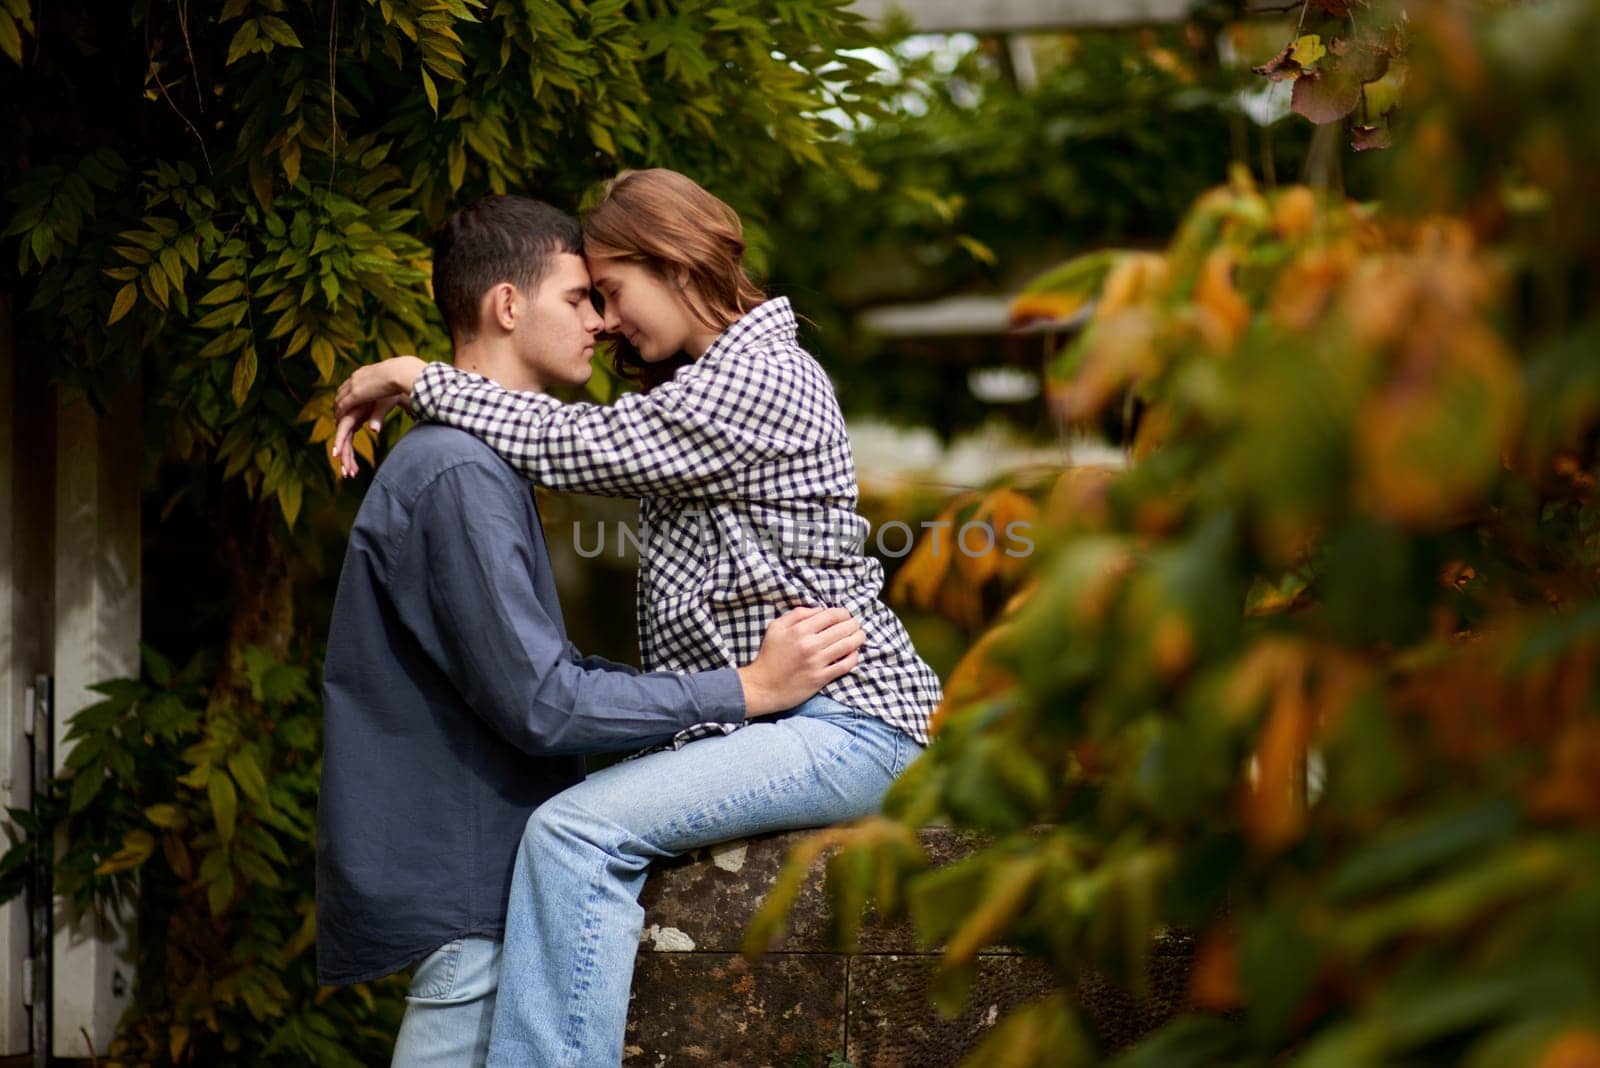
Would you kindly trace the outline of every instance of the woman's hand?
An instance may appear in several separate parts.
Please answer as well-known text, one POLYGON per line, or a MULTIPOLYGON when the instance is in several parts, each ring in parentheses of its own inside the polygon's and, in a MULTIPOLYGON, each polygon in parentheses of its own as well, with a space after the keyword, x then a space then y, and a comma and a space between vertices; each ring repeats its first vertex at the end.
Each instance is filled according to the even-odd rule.
POLYGON ((358 467, 352 444, 357 425, 364 423, 375 432, 381 429, 382 421, 396 405, 408 405, 412 388, 426 366, 426 362, 408 354, 358 368, 337 390, 334 411, 337 422, 332 447, 332 456, 339 462, 341 476, 350 477, 357 473, 358 467))
POLYGON ((845 608, 803 607, 790 611, 769 624, 756 660, 737 670, 744 688, 747 719, 788 710, 815 695, 823 686, 854 669, 859 662, 859 650, 866 641, 858 620, 845 608))

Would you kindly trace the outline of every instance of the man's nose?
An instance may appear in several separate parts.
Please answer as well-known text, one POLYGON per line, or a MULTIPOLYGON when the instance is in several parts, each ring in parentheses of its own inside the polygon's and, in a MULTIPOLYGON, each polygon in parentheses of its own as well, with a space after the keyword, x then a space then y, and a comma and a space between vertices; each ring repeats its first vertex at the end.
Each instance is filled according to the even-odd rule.
POLYGON ((603 328, 604 322, 598 312, 590 305, 585 305, 587 312, 583 324, 584 329, 591 334, 596 334, 603 328))

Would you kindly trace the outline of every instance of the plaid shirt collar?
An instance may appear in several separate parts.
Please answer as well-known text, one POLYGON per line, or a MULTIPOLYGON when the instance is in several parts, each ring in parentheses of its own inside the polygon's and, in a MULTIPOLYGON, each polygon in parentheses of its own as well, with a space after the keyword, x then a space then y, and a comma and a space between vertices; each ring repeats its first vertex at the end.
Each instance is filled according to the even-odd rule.
POLYGON ((793 341, 797 339, 797 324, 787 297, 778 297, 766 301, 750 310, 718 336, 698 362, 712 360, 722 355, 766 340, 793 341))

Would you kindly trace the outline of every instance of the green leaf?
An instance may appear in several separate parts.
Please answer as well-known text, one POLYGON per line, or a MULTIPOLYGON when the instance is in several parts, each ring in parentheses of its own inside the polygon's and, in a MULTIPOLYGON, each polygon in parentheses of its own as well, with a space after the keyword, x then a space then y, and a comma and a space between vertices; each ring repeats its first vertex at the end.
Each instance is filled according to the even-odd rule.
POLYGON ((231 65, 239 59, 250 52, 257 41, 260 28, 257 20, 246 20, 236 32, 230 43, 226 59, 224 65, 231 65))
POLYGON ((106 781, 102 766, 94 765, 81 770, 73 779, 73 784, 69 802, 69 814, 79 813, 92 802, 106 781))
POLYGON ((220 916, 225 912, 233 896, 235 885, 233 874, 231 870, 226 870, 215 880, 209 884, 207 891, 207 900, 211 913, 215 916, 220 916))
POLYGON ((255 380, 257 369, 257 356, 253 346, 247 346, 236 362, 232 379, 231 396, 236 407, 243 407, 255 380))
POLYGON ((435 85, 427 70, 423 68, 421 75, 424 90, 429 103, 434 113, 438 115, 438 93, 435 85))
POLYGON ((113 325, 127 315, 134 305, 137 299, 138 286, 131 282, 121 288, 115 298, 107 322, 108 326, 113 325))
POLYGON ((322 382, 331 382, 333 378, 336 360, 336 351, 333 345, 322 335, 311 336, 310 345, 311 356, 318 370, 319 378, 322 382))
POLYGON ((227 759, 229 771, 246 797, 257 804, 269 804, 267 785, 254 750, 242 748, 233 752, 227 759))
POLYGON ((206 787, 219 836, 224 843, 230 842, 234 833, 237 819, 238 799, 234 783, 227 775, 214 768, 206 787))
POLYGON ((162 828, 180 828, 186 823, 186 818, 178 805, 171 803, 159 803, 145 808, 144 813, 147 819, 156 826, 162 828))
POLYGON ((19 29, 15 21, 9 13, 0 9, 0 48, 12 61, 20 66, 22 62, 22 43, 19 29))
POLYGON ((259 19, 260 31, 275 43, 288 47, 299 48, 303 47, 300 40, 290 25, 282 19, 274 16, 264 16, 259 19))
POLYGON ((245 293, 244 281, 231 281, 218 286, 201 297, 197 303, 204 305, 222 304, 236 299, 245 293))

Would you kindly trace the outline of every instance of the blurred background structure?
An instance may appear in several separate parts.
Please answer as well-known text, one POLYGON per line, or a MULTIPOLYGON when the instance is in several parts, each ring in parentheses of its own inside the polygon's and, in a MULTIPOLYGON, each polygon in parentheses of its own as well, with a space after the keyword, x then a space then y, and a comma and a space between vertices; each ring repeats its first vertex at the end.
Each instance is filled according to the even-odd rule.
MULTIPOLYGON (((361 485, 337 485, 325 457, 332 387, 356 364, 400 352, 445 353, 427 290, 427 233, 454 208, 491 191, 519 191, 575 208, 620 167, 662 165, 691 173, 742 212, 754 274, 806 316, 804 340, 834 376, 855 445, 865 516, 920 535, 883 556, 892 601, 949 687, 937 743, 876 820, 818 841, 783 878, 751 945, 779 928, 808 856, 826 853, 846 945, 858 902, 911 920, 925 944, 945 946, 932 997, 958 1013, 982 949, 1015 944, 1052 969, 1056 991, 992 1028, 974 1063, 1089 1064, 1110 1053, 1071 995, 1089 974, 1138 996, 1155 936, 1189 931, 1199 950, 1182 1011, 1122 1064, 1600 1063, 1600 607, 1597 503, 1600 72, 1586 52, 1600 25, 1585 3, 1276 3, 729 0, 491 5, 473 0, 251 0, 129 7, 0 0, 0 84, 9 96, 0 317, 1 764, 11 840, 0 879, 0 1056, 106 1056, 131 1064, 366 1064, 386 1061, 403 983, 318 991, 311 970, 311 882, 324 620, 361 485), (1034 523, 1038 551, 1025 559, 939 552, 922 524, 1034 523), (933 821, 994 836, 960 864, 929 870, 914 831, 933 821)), ((633 521, 632 503, 550 495, 542 502, 574 639, 588 650, 634 659, 631 561, 573 534, 633 521)), ((588 397, 608 402, 620 384, 601 367, 588 397)), ((406 427, 360 441, 371 463, 406 427)))

